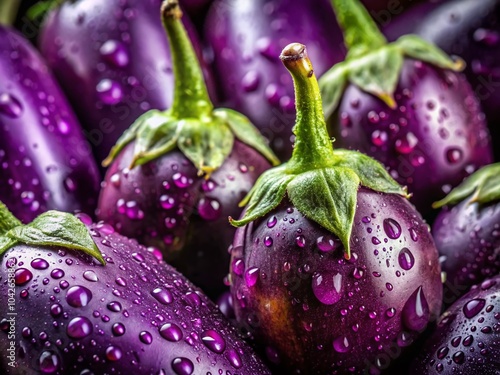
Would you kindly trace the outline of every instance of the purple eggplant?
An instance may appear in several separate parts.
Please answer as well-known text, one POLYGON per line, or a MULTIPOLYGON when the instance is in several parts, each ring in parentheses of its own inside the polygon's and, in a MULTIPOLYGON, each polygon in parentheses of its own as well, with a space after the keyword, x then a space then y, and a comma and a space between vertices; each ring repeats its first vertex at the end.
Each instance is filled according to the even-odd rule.
POLYGON ((334 15, 327 0, 253 0, 219 0, 214 2, 207 18, 205 36, 213 49, 215 66, 223 94, 231 107, 248 116, 270 142, 272 148, 282 160, 288 160, 292 151, 292 127, 294 123, 295 115, 293 84, 289 76, 283 73, 281 63, 277 57, 282 48, 294 40, 299 40, 309 46, 309 53, 316 62, 317 73, 321 74, 335 63, 341 61, 345 54, 340 31, 334 19, 334 15))
POLYGON ((24 222, 29 222, 39 214, 50 209, 69 211, 82 210, 91 214, 96 207, 100 177, 89 146, 82 134, 82 130, 72 110, 49 69, 38 53, 28 41, 10 27, 0 25, 0 162, 1 166, 0 179, 0 199, 4 200, 9 208, 24 222))
POLYGON ((112 227, 106 224, 93 225, 88 215, 79 215, 87 226, 74 216, 55 211, 40 215, 31 224, 23 225, 0 204, 1 280, 0 291, 3 301, 0 307, 0 370, 5 374, 154 374, 184 375, 214 373, 253 375, 271 374, 213 303, 180 273, 162 261, 160 256, 132 240, 115 233, 112 227))
POLYGON ((166 112, 151 110, 138 119, 117 143, 106 162, 111 163, 100 196, 98 208, 99 218, 112 224, 120 232, 150 246, 155 246, 163 251, 167 260, 212 297, 219 295, 225 288, 222 280, 227 274, 229 262, 228 247, 232 241, 234 230, 227 222, 227 216, 241 214, 238 204, 262 172, 270 167, 270 161, 276 164, 278 160, 266 145, 264 139, 243 114, 227 109, 214 109, 208 97, 201 72, 193 49, 179 20, 180 13, 175 0, 165 4, 164 22, 169 36, 173 56, 176 85, 172 107, 166 112))
POLYGON ((493 164, 482 168, 471 176, 463 183, 456 188, 445 198, 433 206, 438 207, 445 206, 433 224, 433 236, 442 260, 442 269, 446 276, 444 295, 444 302, 448 305, 469 290, 471 286, 500 273, 500 164, 493 164))
MULTIPOLYGON (((161 0, 131 0, 127 1, 115 0, 83 0, 78 2, 66 1, 57 9, 49 13, 41 29, 39 47, 72 103, 85 129, 85 133, 95 152, 97 158, 100 162, 107 156, 111 148, 126 129, 142 114, 151 109, 166 109, 172 105, 174 81, 172 69, 172 62, 167 39, 164 32, 159 15, 161 0)), ((199 45, 195 32, 186 19, 186 24, 197 53, 201 56, 199 45)), ((214 92, 211 76, 205 68, 205 74, 209 88, 214 92)))
POLYGON ((421 353, 412 363, 410 375, 448 375, 459 374, 470 375, 474 374, 489 375, 498 375, 500 370, 500 276, 495 276, 473 287, 471 291, 459 299, 442 315, 432 336, 427 340, 421 353))
POLYGON ((500 116, 498 109, 500 102, 500 66, 498 62, 500 58, 500 0, 456 0, 446 2, 422 18, 414 27, 409 28, 406 21, 414 16, 411 10, 393 25, 390 26, 388 32, 395 36, 399 36, 403 32, 412 32, 437 45, 447 53, 461 56, 466 61, 467 65, 464 72, 473 88, 474 93, 479 98, 489 124, 494 144, 496 159, 500 160, 500 116))
POLYGON ((415 340, 433 318, 438 316, 441 307, 442 289, 438 254, 426 223, 406 198, 406 191, 394 181, 380 163, 359 152, 333 148, 325 123, 318 84, 304 46, 300 44, 291 44, 282 51, 281 58, 294 79, 297 108, 294 150, 290 161, 263 173, 246 199, 247 206, 242 217, 231 222, 240 227, 236 232, 231 253, 231 291, 237 321, 263 348, 270 363, 283 374, 379 374, 415 340))
POLYGON ((330 134, 336 138, 339 146, 361 151, 383 163, 398 182, 407 187, 418 210, 426 217, 431 213, 431 203, 440 199, 466 177, 480 167, 493 161, 488 130, 477 99, 465 76, 457 72, 464 66, 460 59, 454 61, 437 48, 414 35, 405 35, 389 45, 359 1, 333 0, 339 22, 342 26, 349 51, 345 61, 335 66, 321 77, 320 83, 330 134))

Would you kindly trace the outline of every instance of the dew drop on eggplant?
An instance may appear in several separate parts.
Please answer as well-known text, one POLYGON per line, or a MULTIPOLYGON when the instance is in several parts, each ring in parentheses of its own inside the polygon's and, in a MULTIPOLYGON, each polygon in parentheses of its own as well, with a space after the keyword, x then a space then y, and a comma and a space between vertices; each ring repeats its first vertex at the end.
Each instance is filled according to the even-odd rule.
POLYGON ((84 338, 88 336, 92 333, 93 329, 92 323, 88 318, 84 317, 74 317, 68 324, 66 330, 67 335, 71 338, 76 339, 80 339, 84 338))
POLYGON ((23 111, 23 108, 20 101, 14 96, 8 93, 0 93, 0 114, 10 118, 16 118, 20 117, 23 111))

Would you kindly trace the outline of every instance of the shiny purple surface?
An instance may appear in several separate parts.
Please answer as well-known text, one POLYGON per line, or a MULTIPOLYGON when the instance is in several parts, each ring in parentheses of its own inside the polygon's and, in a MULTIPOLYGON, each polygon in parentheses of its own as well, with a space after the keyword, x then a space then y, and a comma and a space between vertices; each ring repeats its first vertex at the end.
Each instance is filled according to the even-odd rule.
POLYGON ((96 204, 99 185, 99 174, 89 146, 84 137, 80 126, 72 110, 49 69, 36 50, 19 34, 11 29, 0 26, 0 199, 22 222, 30 222, 41 213, 50 209, 72 212, 79 209, 92 214, 96 204))
MULTIPOLYGON (((64 2, 59 8, 48 15, 42 28, 39 43, 40 48, 72 103, 86 131, 86 135, 95 150, 95 154, 99 162, 103 160, 120 135, 142 114, 150 109, 166 109, 171 105, 173 97, 173 76, 172 65, 167 37, 160 18, 160 0, 106 0, 85 0, 76 2, 64 2)), ((192 26, 186 21, 186 26, 196 49, 201 57, 199 44, 192 26)), ((205 74, 208 86, 213 90, 213 83, 209 72, 205 68, 205 74)))

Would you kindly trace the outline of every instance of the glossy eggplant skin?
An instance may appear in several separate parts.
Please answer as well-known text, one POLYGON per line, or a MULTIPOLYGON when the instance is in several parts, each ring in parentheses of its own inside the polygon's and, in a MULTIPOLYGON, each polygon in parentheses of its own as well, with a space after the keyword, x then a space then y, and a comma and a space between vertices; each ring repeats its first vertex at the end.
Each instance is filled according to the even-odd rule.
POLYGON ((231 1, 221 0, 214 2, 207 18, 205 33, 208 42, 213 50, 214 63, 223 98, 227 101, 228 106, 246 115, 270 141, 270 145, 283 162, 290 157, 292 149, 292 129, 295 119, 295 109, 293 85, 291 77, 283 68, 279 58, 280 51, 289 43, 298 41, 308 46, 308 53, 315 65, 315 72, 318 77, 336 63, 342 61, 345 55, 345 50, 340 32, 329 0, 256 0, 252 1, 240 0, 231 1))
POLYGON ((496 144, 495 151, 497 161, 500 156, 500 128, 499 124, 500 116, 498 109, 500 102, 500 0, 457 0, 455 1, 448 1, 427 14, 425 18, 411 29, 406 26, 408 20, 415 17, 411 10, 388 28, 391 36, 397 36, 403 33, 412 32, 435 44, 449 54, 461 56, 467 63, 465 73, 476 95, 480 101, 490 127, 493 140, 496 144))
POLYGON ((80 210, 92 214, 96 204, 100 178, 91 150, 83 135, 82 130, 69 104, 48 67, 39 54, 27 40, 17 32, 8 27, 0 26, 0 198, 21 221, 29 222, 45 210, 54 209, 70 212, 80 210))
POLYGON ((433 236, 442 260, 441 264, 442 270, 446 275, 446 281, 444 285, 444 304, 448 306, 468 291, 472 285, 479 283, 500 273, 500 234, 498 230, 500 226, 500 202, 496 201, 485 204, 474 203, 472 196, 455 206, 443 208, 433 224, 433 236))
MULTIPOLYGON (((39 41, 39 47, 72 103, 85 129, 85 133, 94 150, 97 160, 101 161, 106 157, 120 135, 142 114, 150 109, 165 109, 171 106, 173 96, 173 74, 168 40, 161 21, 160 12, 161 0, 132 0, 128 1, 116 0, 83 0, 76 2, 66 2, 48 15, 41 30, 39 41)), ((188 31, 195 48, 201 57, 201 50, 193 27, 187 22, 188 31)), ((214 92, 211 76, 205 66, 205 77, 210 91, 214 92)))

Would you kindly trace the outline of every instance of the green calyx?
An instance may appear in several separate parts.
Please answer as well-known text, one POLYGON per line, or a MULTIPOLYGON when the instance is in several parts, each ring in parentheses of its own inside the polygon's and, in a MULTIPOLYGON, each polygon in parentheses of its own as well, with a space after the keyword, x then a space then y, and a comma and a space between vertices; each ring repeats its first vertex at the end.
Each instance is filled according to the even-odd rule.
POLYGON ((443 199, 434 203, 432 208, 440 208, 447 205, 455 205, 470 197, 469 203, 487 204, 496 201, 500 200, 500 162, 483 167, 471 175, 463 182, 459 186, 455 188, 443 199))
POLYGON ((68 0, 42 0, 37 2, 29 8, 26 14, 29 20, 34 20, 43 17, 49 12, 68 0))
POLYGON ((240 205, 246 205, 245 215, 239 220, 229 219, 234 226, 242 226, 263 216, 278 206, 286 195, 297 209, 306 217, 338 236, 344 246, 346 258, 350 258, 350 239, 356 208, 358 189, 360 185, 376 191, 408 197, 406 191, 392 179, 382 165, 373 159, 358 152, 346 150, 334 150, 326 128, 319 87, 304 45, 295 43, 285 47, 280 58, 293 77, 295 90, 297 117, 293 130, 296 140, 292 156, 288 162, 264 172, 240 205))
POLYGON ((177 0, 166 0, 162 5, 162 19, 169 38, 174 69, 175 87, 172 107, 165 111, 152 110, 139 117, 133 125, 124 133, 102 164, 107 167, 130 142, 135 141, 133 158, 129 168, 140 166, 161 156, 178 147, 198 170, 199 174, 207 177, 221 166, 232 150, 235 137, 242 142, 256 149, 275 166, 280 162, 269 147, 265 139, 246 117, 230 109, 214 109, 209 97, 201 69, 194 50, 181 20, 182 14, 177 0))
POLYGON ((405 57, 425 62, 441 68, 460 72, 466 66, 462 59, 453 60, 442 50, 415 35, 406 35, 401 37, 393 43, 388 43, 365 8, 360 4, 359 0, 331 0, 339 23, 344 33, 344 39, 348 52, 346 60, 334 66, 320 78, 320 88, 323 99, 325 115, 328 118, 334 113, 338 106, 343 93, 349 82, 362 90, 375 96, 384 102, 393 110, 396 106, 394 95, 405 57))
POLYGON ((31 223, 24 225, 16 218, 12 214, 3 203, 0 202, 0 256, 13 246, 17 244, 25 244, 33 246, 54 246, 63 247, 72 250, 81 251, 97 259, 101 264, 105 265, 105 261, 84 224, 72 214, 55 211, 49 211, 42 214, 35 218, 31 223))

